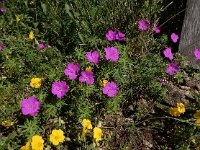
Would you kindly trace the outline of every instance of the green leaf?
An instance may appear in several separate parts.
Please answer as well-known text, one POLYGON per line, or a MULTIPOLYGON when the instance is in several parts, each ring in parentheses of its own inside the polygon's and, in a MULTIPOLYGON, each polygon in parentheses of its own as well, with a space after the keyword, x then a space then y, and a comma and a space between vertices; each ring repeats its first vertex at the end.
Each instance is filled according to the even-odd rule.
POLYGON ((67 14, 73 19, 74 19, 74 17, 72 13, 69 11, 71 10, 70 6, 66 3, 65 2, 65 7, 64 8, 67 14))
POLYGON ((47 8, 46 4, 41 2, 41 6, 43 10, 44 13, 47 14, 47 8))
POLYGON ((86 43, 85 42, 83 35, 79 32, 78 31, 78 35, 82 43, 86 43))

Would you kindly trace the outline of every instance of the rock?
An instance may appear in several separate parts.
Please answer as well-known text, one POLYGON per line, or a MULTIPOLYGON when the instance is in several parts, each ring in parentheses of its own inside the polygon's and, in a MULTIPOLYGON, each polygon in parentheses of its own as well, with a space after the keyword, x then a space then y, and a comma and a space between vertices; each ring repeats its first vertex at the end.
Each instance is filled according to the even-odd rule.
POLYGON ((198 84, 200 83, 196 84, 196 88, 199 92, 200 90, 200 84, 198 84))
POLYGON ((181 89, 186 90, 190 90, 190 87, 186 86, 180 86, 181 89))
POLYGON ((194 99, 194 98, 191 93, 190 91, 185 91, 185 94, 186 98, 193 99, 194 99))

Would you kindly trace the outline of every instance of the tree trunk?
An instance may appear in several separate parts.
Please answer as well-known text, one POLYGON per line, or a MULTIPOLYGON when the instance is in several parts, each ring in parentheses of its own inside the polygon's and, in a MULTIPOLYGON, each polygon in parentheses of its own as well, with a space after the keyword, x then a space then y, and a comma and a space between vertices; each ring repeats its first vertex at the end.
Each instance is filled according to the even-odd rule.
POLYGON ((196 69, 200 68, 200 61, 195 60, 195 57, 193 53, 195 48, 198 48, 200 51, 200 0, 187 0, 186 11, 182 29, 180 41, 179 48, 179 52, 184 56, 187 58, 189 65, 190 66, 196 69))

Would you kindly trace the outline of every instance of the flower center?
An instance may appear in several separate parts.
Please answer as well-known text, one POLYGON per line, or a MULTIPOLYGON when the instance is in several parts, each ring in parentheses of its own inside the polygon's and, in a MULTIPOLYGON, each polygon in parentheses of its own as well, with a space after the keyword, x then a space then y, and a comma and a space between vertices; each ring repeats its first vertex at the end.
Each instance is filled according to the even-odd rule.
POLYGON ((59 136, 56 136, 54 137, 57 142, 59 140, 59 136))
POLYGON ((57 87, 56 90, 61 92, 62 88, 61 87, 57 87))
POLYGON ((38 147, 42 147, 43 144, 40 142, 38 142, 38 147))
POLYGON ((34 106, 31 104, 30 104, 28 108, 31 110, 32 110, 34 106))

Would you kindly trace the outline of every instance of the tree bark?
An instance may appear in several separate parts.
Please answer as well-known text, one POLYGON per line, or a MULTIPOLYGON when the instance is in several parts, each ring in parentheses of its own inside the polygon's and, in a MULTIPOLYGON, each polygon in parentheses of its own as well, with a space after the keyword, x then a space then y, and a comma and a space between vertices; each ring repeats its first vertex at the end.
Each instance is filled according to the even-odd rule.
POLYGON ((185 16, 182 29, 180 41, 179 46, 179 52, 184 56, 187 58, 189 66, 190 66, 196 69, 200 68, 200 61, 195 60, 195 57, 193 53, 195 48, 198 48, 200 51, 200 0, 187 0, 187 2, 185 16))

